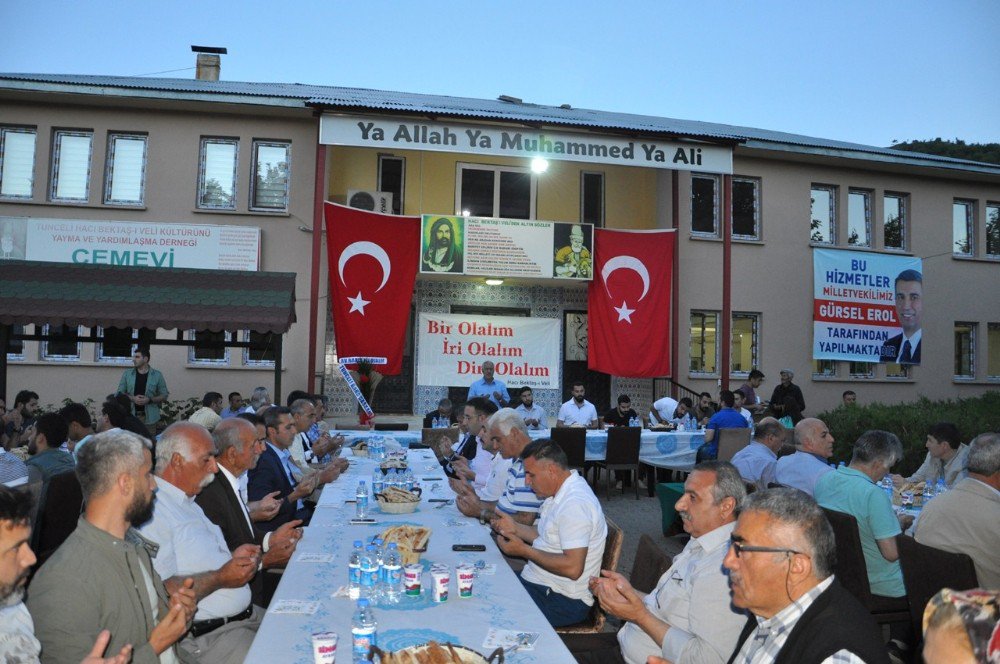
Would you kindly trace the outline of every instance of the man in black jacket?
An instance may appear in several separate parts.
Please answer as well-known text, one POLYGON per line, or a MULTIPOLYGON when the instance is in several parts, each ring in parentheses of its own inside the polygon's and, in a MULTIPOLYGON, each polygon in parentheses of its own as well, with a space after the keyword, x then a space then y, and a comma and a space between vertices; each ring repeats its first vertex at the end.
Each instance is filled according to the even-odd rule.
POLYGON ((753 614, 744 629, 730 663, 745 664, 764 662, 805 664, 831 661, 864 664, 888 664, 889 658, 879 630, 870 613, 836 581, 832 573, 835 556, 835 543, 832 529, 823 512, 811 497, 797 489, 770 489, 748 496, 731 537, 732 543, 722 565, 729 570, 733 602, 736 607, 748 609, 753 614))

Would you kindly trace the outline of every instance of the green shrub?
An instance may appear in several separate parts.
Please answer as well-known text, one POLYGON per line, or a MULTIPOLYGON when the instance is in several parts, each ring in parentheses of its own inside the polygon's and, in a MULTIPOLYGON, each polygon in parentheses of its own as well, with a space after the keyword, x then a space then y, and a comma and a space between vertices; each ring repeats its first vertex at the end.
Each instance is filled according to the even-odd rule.
POLYGON ((978 434, 988 431, 1000 431, 1000 391, 990 391, 980 396, 955 400, 933 401, 923 398, 915 402, 889 405, 878 403, 860 406, 840 407, 816 416, 826 423, 835 439, 834 460, 849 462, 854 442, 865 430, 876 429, 890 431, 900 437, 904 448, 904 459, 893 468, 893 472, 906 476, 915 472, 926 456, 925 442, 928 429, 933 424, 944 421, 955 423, 961 434, 962 441, 968 443, 978 434))

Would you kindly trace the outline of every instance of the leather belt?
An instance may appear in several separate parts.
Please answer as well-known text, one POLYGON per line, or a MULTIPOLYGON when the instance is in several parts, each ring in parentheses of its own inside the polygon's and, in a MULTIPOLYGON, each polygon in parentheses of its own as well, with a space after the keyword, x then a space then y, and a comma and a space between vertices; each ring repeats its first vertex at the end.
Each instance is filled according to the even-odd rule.
POLYGON ((194 622, 190 630, 191 636, 196 638, 203 635, 211 632, 228 623, 244 620, 252 616, 253 610, 253 605, 251 604, 241 613, 225 618, 217 618, 194 622))

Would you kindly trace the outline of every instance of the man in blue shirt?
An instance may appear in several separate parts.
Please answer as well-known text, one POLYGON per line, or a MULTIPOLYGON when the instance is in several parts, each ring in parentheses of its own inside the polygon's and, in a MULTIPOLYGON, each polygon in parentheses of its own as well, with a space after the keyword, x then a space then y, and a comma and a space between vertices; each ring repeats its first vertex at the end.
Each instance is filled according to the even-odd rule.
POLYGON ((711 417, 706 427, 705 436, 705 445, 698 450, 697 460, 716 459, 718 452, 718 437, 716 432, 721 429, 728 429, 749 428, 746 419, 734 408, 735 400, 733 392, 728 390, 723 390, 720 394, 721 409, 711 417))
POLYGON ((509 394, 506 386, 504 382, 494 378, 494 363, 491 361, 484 361, 481 366, 483 378, 476 381, 471 385, 468 393, 467 400, 471 399, 478 396, 483 396, 489 399, 500 408, 506 407, 509 402, 509 394))

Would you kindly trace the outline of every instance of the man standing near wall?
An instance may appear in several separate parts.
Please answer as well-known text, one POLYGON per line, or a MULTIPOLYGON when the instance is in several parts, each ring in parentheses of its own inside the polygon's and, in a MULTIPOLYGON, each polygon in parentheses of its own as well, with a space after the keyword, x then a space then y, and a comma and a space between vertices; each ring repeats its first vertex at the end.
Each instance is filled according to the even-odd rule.
POLYGON ((472 383, 468 392, 467 401, 479 396, 486 397, 496 405, 498 409, 506 406, 509 401, 509 393, 507 387, 503 381, 494 378, 495 367, 493 361, 486 361, 481 364, 482 378, 472 383))
POLYGON ((121 377, 117 391, 128 396, 133 405, 134 414, 148 426, 151 431, 155 431, 155 424, 160 420, 160 405, 169 398, 169 393, 165 381, 161 372, 150 367, 150 352, 148 348, 139 348, 133 355, 134 367, 125 371, 121 377))

